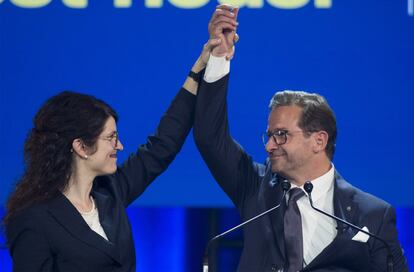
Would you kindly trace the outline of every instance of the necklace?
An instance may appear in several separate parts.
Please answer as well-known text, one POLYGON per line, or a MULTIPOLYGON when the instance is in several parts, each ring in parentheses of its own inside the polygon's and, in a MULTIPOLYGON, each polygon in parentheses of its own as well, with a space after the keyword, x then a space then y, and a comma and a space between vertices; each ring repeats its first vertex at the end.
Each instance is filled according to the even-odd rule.
POLYGON ((79 208, 81 207, 77 207, 78 211, 83 215, 92 215, 95 210, 95 203, 93 198, 92 197, 91 195, 90 198, 90 199, 92 203, 92 207, 90 211, 84 211, 80 209, 79 208))

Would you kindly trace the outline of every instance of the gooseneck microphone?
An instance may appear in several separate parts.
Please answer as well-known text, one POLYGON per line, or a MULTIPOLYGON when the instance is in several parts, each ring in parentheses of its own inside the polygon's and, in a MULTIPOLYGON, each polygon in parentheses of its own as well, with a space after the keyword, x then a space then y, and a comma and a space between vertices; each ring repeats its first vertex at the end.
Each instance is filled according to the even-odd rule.
POLYGON ((376 235, 369 232, 370 231, 365 231, 365 230, 334 215, 329 214, 317 208, 313 205, 313 201, 311 195, 311 193, 313 189, 313 185, 310 181, 306 181, 304 185, 304 189, 307 193, 309 197, 310 204, 313 209, 325 215, 350 227, 368 235, 382 242, 385 246, 387 250, 388 255, 387 256, 387 271, 389 272, 393 272, 393 268, 394 264, 393 256, 391 252, 391 250, 387 242, 383 239, 376 235))
POLYGON ((209 249, 212 243, 216 241, 218 239, 238 229, 239 229, 249 223, 277 209, 281 206, 282 202, 285 198, 286 194, 289 190, 291 186, 290 182, 286 180, 281 183, 281 185, 283 190, 283 194, 279 204, 263 212, 232 228, 210 239, 206 247, 205 253, 203 259, 203 272, 208 272, 209 270, 208 257, 209 249))

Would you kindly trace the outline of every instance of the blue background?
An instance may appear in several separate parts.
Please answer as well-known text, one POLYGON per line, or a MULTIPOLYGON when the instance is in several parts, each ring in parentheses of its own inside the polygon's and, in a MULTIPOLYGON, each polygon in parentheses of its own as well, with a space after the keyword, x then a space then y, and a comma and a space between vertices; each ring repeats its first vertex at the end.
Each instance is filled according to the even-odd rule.
MULTIPOLYGON (((382 198, 397 207, 400 236, 412 266, 414 237, 407 231, 414 228, 414 201, 412 197, 414 175, 411 169, 413 149, 411 142, 414 132, 411 107, 414 96, 414 17, 409 7, 413 0, 331 0, 331 8, 318 8, 315 1, 305 1, 302 7, 286 9, 269 4, 283 1, 272 0, 257 8, 242 7, 239 16, 239 34, 241 38, 232 64, 229 109, 232 134, 258 162, 267 158, 259 137, 266 127, 268 101, 276 90, 297 89, 321 93, 326 97, 337 115, 339 133, 334 164, 346 179, 358 187, 382 198)), ((20 1, 0 0, 0 139, 3 155, 0 160, 0 205, 4 203, 23 170, 23 143, 37 109, 48 97, 66 89, 93 94, 111 104, 121 116, 118 127, 125 149, 120 156, 120 162, 154 131, 159 119, 178 90, 207 38, 207 23, 217 2, 210 1, 198 8, 188 9, 177 7, 174 1, 163 1, 160 8, 149 8, 144 5, 150 1, 135 1, 127 8, 114 7, 114 1, 90 1, 85 8, 68 7, 67 2, 55 0, 42 7, 29 9, 14 5, 20 1)), ((156 267, 193 271, 200 264, 203 247, 213 232, 205 227, 209 212, 213 208, 222 214, 235 214, 230 201, 216 184, 197 152, 191 134, 183 149, 166 173, 162 174, 129 209, 136 236, 138 269, 156 271, 156 267), (162 229, 165 220, 173 229, 162 229), (160 237, 162 231, 175 234, 160 237)), ((238 223, 238 216, 228 216, 234 219, 218 223, 219 229, 238 223)), ((3 249, 0 267, 10 267, 7 254, 3 249)), ((232 256, 221 258, 237 259, 232 256)))

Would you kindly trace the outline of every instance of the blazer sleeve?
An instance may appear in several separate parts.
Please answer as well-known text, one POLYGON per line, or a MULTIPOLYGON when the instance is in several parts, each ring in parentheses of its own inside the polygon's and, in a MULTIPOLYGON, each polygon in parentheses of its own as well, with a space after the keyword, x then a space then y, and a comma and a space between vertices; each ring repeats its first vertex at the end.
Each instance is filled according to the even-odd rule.
MULTIPOLYGON (((387 242, 390 247, 393 256, 394 266, 394 271, 408 272, 408 265, 405 258, 400 244, 398 240, 398 235, 396 227, 396 216, 394 208, 392 206, 388 205, 383 216, 382 226, 379 228, 378 236, 383 238, 387 242)), ((388 252, 384 245, 379 241, 375 241, 373 248, 371 251, 371 267, 370 271, 387 271, 387 263, 386 263, 388 252)))
POLYGON ((8 238, 8 243, 9 251, 13 261, 13 271, 53 271, 53 253, 51 252, 50 245, 37 222, 41 222, 42 218, 35 214, 31 216, 24 215, 16 217, 7 227, 6 231, 8 238))
POLYGON ((124 205, 127 206, 137 198, 158 175, 165 171, 182 147, 189 132, 192 127, 194 118, 195 95, 194 95, 182 88, 176 96, 161 119, 155 133, 147 138, 147 142, 139 147, 136 153, 131 155, 118 169, 116 173, 111 177, 118 188, 124 205))
POLYGON ((257 188, 259 167, 244 150, 231 136, 228 123, 227 100, 226 102, 229 74, 214 83, 202 82, 199 87, 197 97, 193 135, 197 146, 210 171, 221 187, 231 199, 236 206, 240 208, 244 200, 257 188))

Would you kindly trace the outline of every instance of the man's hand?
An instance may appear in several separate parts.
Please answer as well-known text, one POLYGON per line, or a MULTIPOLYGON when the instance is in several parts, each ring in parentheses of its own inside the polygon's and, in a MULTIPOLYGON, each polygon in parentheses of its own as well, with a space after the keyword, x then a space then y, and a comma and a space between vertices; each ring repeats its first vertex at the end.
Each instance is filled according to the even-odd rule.
MULTIPOLYGON (((238 39, 238 35, 236 34, 237 24, 238 26, 237 20, 238 8, 234 8, 228 5, 218 5, 208 25, 209 36, 210 36, 208 41, 204 46, 201 54, 191 69, 194 73, 198 73, 205 68, 211 53, 215 56, 225 56, 228 61, 234 56, 234 44, 238 39)), ((197 94, 198 82, 194 81, 191 77, 188 76, 183 86, 186 90, 194 94, 197 94)))
POLYGON ((208 26, 209 36, 210 34, 210 40, 215 39, 220 39, 221 43, 213 48, 212 53, 215 56, 226 56, 227 59, 232 59, 234 52, 234 44, 238 37, 236 33, 237 26, 238 24, 237 19, 238 9, 228 5, 223 4, 218 6, 213 14, 208 26))

